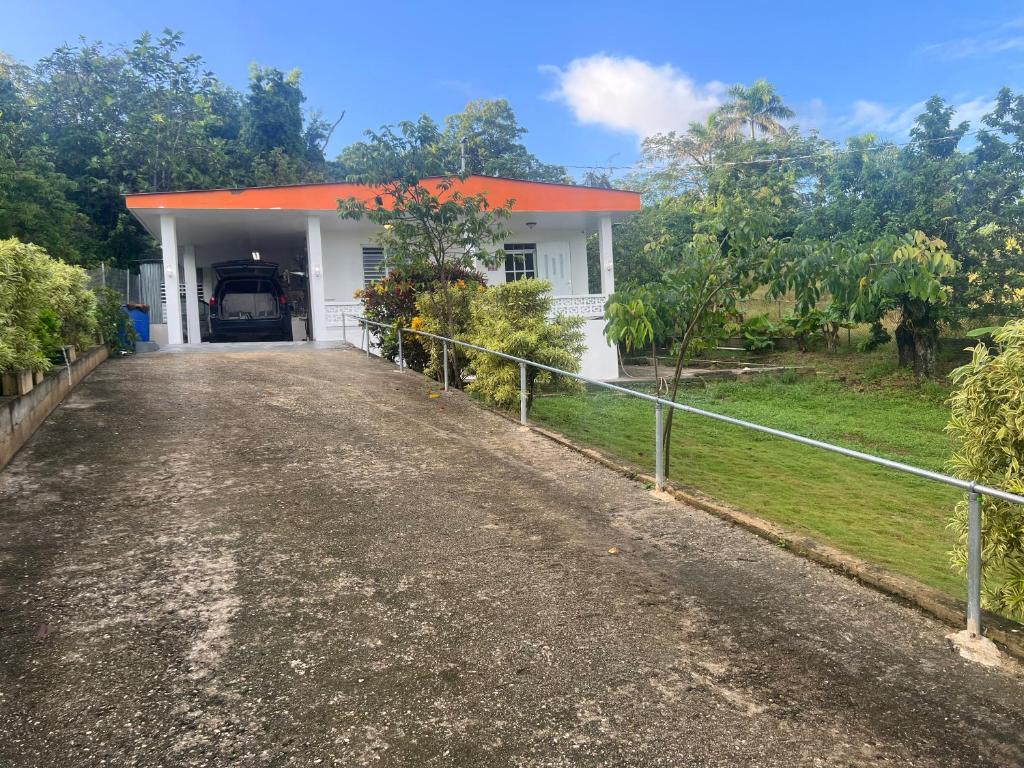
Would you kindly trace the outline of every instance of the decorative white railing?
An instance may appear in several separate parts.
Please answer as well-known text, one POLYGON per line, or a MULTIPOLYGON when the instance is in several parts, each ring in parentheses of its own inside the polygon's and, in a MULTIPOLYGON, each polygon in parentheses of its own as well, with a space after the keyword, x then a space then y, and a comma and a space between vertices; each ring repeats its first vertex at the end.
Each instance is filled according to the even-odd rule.
POLYGON ((325 304, 326 325, 329 327, 341 327, 344 323, 344 316, 357 317, 363 316, 363 305, 361 301, 334 301, 328 300, 325 304))
POLYGON ((600 318, 604 317, 604 309, 607 298, 607 294, 583 294, 579 295, 562 295, 553 297, 552 315, 559 315, 579 316, 590 319, 600 318))
MULTIPOLYGON (((608 296, 604 294, 554 295, 551 316, 560 315, 576 316, 592 319, 604 317, 604 306, 608 296)), ((347 315, 351 318, 364 316, 362 301, 325 301, 326 326, 331 327, 341 327, 343 323, 343 316, 347 315)))

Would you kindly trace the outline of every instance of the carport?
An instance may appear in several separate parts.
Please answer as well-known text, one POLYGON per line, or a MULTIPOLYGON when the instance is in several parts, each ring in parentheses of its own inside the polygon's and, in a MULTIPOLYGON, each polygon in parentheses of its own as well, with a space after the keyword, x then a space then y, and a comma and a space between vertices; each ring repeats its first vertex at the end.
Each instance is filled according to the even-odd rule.
MULTIPOLYGON (((343 182, 301 185, 138 194, 126 195, 126 206, 161 244, 164 284, 178 284, 179 290, 166 291, 166 318, 181 318, 183 303, 185 323, 168 322, 164 342, 171 344, 201 344, 199 305, 215 285, 210 265, 227 260, 251 259, 277 263, 289 293, 293 316, 299 311, 305 318, 311 340, 340 340, 356 328, 354 317, 362 313, 362 305, 353 294, 381 278, 388 270, 388 255, 376 239, 381 227, 369 221, 345 219, 338 215, 338 200, 354 198, 372 206, 394 204, 384 189, 343 182)), ((472 175, 453 183, 444 177, 420 180, 440 196, 486 194, 491 206, 513 205, 504 242, 505 261, 477 264, 488 285, 533 278, 547 280, 552 286, 553 312, 583 317, 586 350, 580 365, 585 376, 610 380, 618 376, 617 353, 603 335, 605 302, 614 289, 613 225, 640 210, 640 195, 635 192, 472 175), (588 268, 587 237, 596 234, 598 265, 593 286, 588 268)))
POLYGON ((255 258, 278 265, 281 278, 293 300, 294 315, 304 323, 309 316, 308 239, 311 227, 319 234, 318 220, 312 226, 308 220, 316 217, 290 211, 133 209, 135 215, 162 246, 164 286, 178 284, 179 291, 164 291, 166 310, 164 328, 156 327, 154 333, 157 340, 170 344, 199 344, 203 335, 200 326, 200 302, 208 301, 217 280, 212 265, 220 262, 255 258), (170 320, 183 314, 185 323, 175 323, 170 320))

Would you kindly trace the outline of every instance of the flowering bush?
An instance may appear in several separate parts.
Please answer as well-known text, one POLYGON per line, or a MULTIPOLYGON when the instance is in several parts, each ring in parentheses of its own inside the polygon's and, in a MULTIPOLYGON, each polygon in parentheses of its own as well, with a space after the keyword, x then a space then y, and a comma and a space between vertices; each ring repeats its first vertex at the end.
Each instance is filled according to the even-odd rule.
MULTIPOLYGON (((421 267, 402 267, 391 271, 381 280, 356 293, 356 298, 363 299, 366 318, 393 326, 387 330, 371 326, 371 330, 381 348, 382 357, 396 361, 398 352, 397 336, 393 328, 396 323, 405 327, 414 327, 417 310, 417 298, 435 287, 438 280, 436 267, 425 266, 421 267)), ((425 339, 412 334, 406 334, 403 340, 403 349, 408 367, 422 372, 428 365, 429 354, 425 339)), ((484 277, 476 271, 453 267, 448 267, 453 283, 484 285, 484 277)))
MULTIPOLYGON (((451 326, 454 330, 453 338, 464 339, 471 325, 473 300, 476 295, 485 293, 489 290, 481 283, 458 280, 446 291, 436 290, 421 294, 416 303, 418 315, 414 318, 412 327, 434 334, 446 336, 445 301, 451 302, 451 326)), ((443 380, 443 344, 426 337, 415 337, 426 353, 426 364, 422 372, 438 380, 443 380)), ((449 380, 452 385, 462 388, 469 373, 465 348, 449 345, 449 380)))

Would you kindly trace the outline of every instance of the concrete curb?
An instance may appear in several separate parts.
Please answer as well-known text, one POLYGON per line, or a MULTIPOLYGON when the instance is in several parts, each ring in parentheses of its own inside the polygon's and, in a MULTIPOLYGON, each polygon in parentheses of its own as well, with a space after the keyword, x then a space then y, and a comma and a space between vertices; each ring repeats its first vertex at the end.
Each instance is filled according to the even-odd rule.
POLYGON ((76 386, 107 358, 109 353, 106 346, 98 345, 87 351, 70 365, 70 382, 67 367, 57 365, 50 374, 27 394, 16 397, 0 398, 0 470, 5 467, 51 413, 76 386))
MULTIPOLYGON (((902 575, 865 561, 810 538, 799 536, 770 521, 745 513, 704 496, 691 489, 682 489, 667 484, 666 491, 677 500, 740 526, 774 543, 782 545, 797 555, 804 557, 884 593, 901 599, 954 628, 962 629, 966 619, 966 602, 902 575)), ((654 486, 655 479, 636 468, 618 462, 593 449, 578 445, 562 434, 530 424, 531 431, 572 450, 624 476, 654 486)), ((1024 660, 1024 626, 987 612, 983 616, 983 634, 1001 645, 1014 657, 1024 660)), ((511 421, 519 422, 505 414, 501 414, 511 421)))

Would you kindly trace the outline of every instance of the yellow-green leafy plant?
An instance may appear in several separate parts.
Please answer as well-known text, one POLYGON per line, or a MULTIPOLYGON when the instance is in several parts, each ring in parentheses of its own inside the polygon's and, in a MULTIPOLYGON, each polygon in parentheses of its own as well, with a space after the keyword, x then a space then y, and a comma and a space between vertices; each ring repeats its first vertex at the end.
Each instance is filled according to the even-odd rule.
POLYGON ((50 260, 42 248, 12 238, 0 241, 0 371, 24 369, 46 370, 50 364, 35 332, 45 325, 43 314, 47 304, 47 283, 51 269, 50 260))
MULTIPOLYGON (((97 296, 88 286, 88 275, 82 268, 49 258, 49 274, 46 286, 46 309, 55 314, 59 322, 58 333, 64 344, 73 345, 82 350, 87 349, 95 343, 97 327, 97 296)), ((54 350, 43 350, 50 354, 54 350)))
MULTIPOLYGON (((545 280, 526 279, 494 286, 475 295, 472 304, 472 317, 467 339, 470 343, 574 373, 579 371, 581 358, 584 350, 583 318, 559 315, 553 319, 549 317, 552 307, 551 284, 545 280)), ((486 401, 501 408, 516 409, 520 401, 520 369, 518 363, 491 354, 468 350, 475 378, 469 383, 467 390, 480 396, 486 401)), ((576 380, 527 366, 527 408, 531 406, 538 387, 578 388, 576 380)))
MULTIPOLYGON (((998 349, 995 353, 982 343, 974 348, 971 362, 955 370, 951 375, 956 386, 950 398, 951 415, 947 430, 954 440, 954 452, 948 468, 958 477, 1024 495, 1024 325, 1024 320, 1016 320, 992 333, 998 349)), ((990 609, 1018 619, 1024 619, 1024 507, 984 496, 982 511, 983 559, 983 604, 990 609)), ((954 566, 963 572, 966 568, 967 504, 966 499, 958 504, 950 526, 959 538, 951 554, 954 566)))
POLYGON ((0 241, 0 370, 46 370, 51 367, 50 358, 59 355, 61 345, 72 344, 84 349, 92 345, 96 327, 96 297, 87 286, 87 275, 82 269, 51 258, 42 248, 12 238, 0 241))
MULTIPOLYGON (((420 295, 416 301, 416 314, 411 323, 412 328, 441 336, 460 338, 466 334, 471 322, 471 308, 474 295, 485 290, 481 283, 459 279, 451 283, 420 295)), ((444 378, 443 344, 428 337, 418 336, 418 342, 426 349, 427 359, 423 373, 440 381, 444 378)), ((465 383, 468 372, 466 352, 465 348, 448 344, 449 383, 453 386, 461 388, 465 383)))

